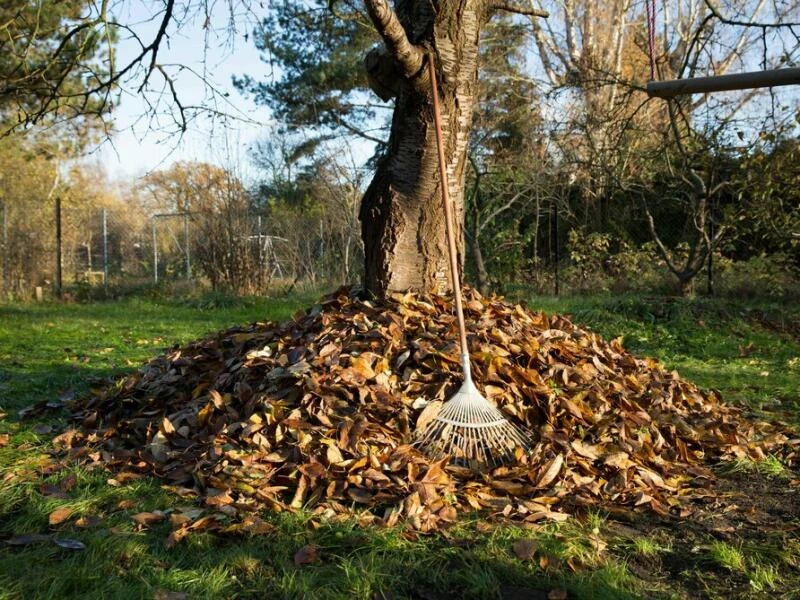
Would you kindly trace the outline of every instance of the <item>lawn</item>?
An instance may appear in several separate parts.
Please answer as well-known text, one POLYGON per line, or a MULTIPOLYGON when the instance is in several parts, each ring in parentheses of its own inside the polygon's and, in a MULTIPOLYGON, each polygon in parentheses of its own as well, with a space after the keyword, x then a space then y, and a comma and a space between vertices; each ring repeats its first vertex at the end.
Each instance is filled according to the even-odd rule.
MULTIPOLYGON (((720 470, 720 489, 753 504, 754 521, 711 528, 699 524, 593 511, 566 522, 529 528, 496 524, 478 515, 441 534, 423 536, 398 529, 364 529, 356 523, 328 523, 306 513, 261 515, 274 528, 268 533, 229 537, 198 533, 169 549, 164 543, 171 529, 169 519, 143 525, 132 518, 145 512, 169 511, 190 503, 163 489, 157 480, 116 481, 110 473, 63 465, 52 457, 52 438, 65 429, 67 416, 61 409, 42 407, 33 417, 21 419, 18 412, 26 407, 86 393, 99 380, 129 372, 163 349, 219 329, 256 320, 287 318, 312 300, 309 296, 280 299, 181 302, 134 299, 111 303, 0 306, 0 598, 461 598, 589 598, 800 597, 800 555, 797 476, 774 459, 758 463, 737 463, 720 470), (52 540, 74 540, 84 547, 70 550, 52 540), (15 536, 20 545, 2 544, 15 536)), ((608 338, 622 336, 626 347, 638 354, 654 356, 700 385, 720 390, 724 398, 762 417, 775 415, 798 426, 800 416, 800 309, 775 304, 629 297, 600 297, 585 299, 528 298, 530 306, 566 313, 608 338)))

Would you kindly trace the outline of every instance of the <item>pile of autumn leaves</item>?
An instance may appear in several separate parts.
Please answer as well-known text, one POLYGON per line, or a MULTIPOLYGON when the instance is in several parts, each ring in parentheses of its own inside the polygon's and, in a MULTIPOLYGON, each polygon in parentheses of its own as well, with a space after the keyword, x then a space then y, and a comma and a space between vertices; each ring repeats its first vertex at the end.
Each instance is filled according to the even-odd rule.
POLYGON ((465 305, 476 385, 514 422, 534 431, 536 445, 516 463, 481 473, 430 460, 410 445, 417 429, 460 384, 456 324, 447 298, 409 294, 378 302, 362 301, 344 287, 285 324, 259 323, 227 331, 158 356, 138 372, 82 401, 77 414, 83 427, 63 440, 75 456, 89 456, 124 474, 156 474, 181 496, 195 497, 207 513, 257 523, 256 511, 305 509, 330 518, 357 516, 364 522, 391 525, 399 523, 427 532, 455 521, 460 513, 476 509, 517 521, 564 520, 576 506, 647 508, 663 515, 689 516, 714 495, 711 462, 777 453, 789 464, 796 463, 800 445, 775 424, 748 421, 712 393, 705 393, 651 359, 639 359, 626 352, 617 340, 608 343, 560 316, 551 316, 470 292, 465 305))

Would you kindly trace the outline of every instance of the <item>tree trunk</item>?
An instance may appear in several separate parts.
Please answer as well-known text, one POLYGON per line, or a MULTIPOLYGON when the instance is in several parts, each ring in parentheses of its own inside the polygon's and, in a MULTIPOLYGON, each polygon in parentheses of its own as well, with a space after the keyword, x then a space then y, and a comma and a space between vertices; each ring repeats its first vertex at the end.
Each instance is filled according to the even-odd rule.
POLYGON ((694 277, 695 273, 689 274, 688 273, 683 276, 679 278, 678 283, 679 293, 681 297, 686 297, 686 298, 694 296, 694 277))
MULTIPOLYGON (((411 75, 403 75, 396 59, 385 53, 372 51, 366 60, 373 89, 385 97, 395 95, 396 101, 388 147, 363 198, 360 213, 365 255, 365 288, 370 293, 380 297, 390 292, 413 289, 443 293, 451 290, 433 114, 431 89, 424 60, 421 68, 411 75)), ((459 264, 463 264, 463 246, 464 184, 467 144, 477 89, 478 50, 483 4, 482 0, 442 0, 435 15, 430 3, 420 0, 397 2, 397 16, 410 42, 417 48, 426 48, 433 53, 438 79, 448 177, 459 250, 459 264)), ((394 32, 390 31, 383 37, 393 39, 394 32)))
POLYGON ((486 295, 489 293, 489 278, 479 241, 479 232, 477 227, 475 227, 472 236, 472 253, 475 264, 476 276, 476 287, 481 294, 486 295))

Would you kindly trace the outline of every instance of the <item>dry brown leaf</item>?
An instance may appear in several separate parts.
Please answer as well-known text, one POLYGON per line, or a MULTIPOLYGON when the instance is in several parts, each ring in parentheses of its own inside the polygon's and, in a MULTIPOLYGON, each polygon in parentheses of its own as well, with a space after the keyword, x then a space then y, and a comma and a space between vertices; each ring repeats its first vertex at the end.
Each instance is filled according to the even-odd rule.
POLYGON ((590 445, 592 444, 587 444, 579 440, 575 440, 570 443, 573 450, 579 455, 592 460, 596 460, 599 456, 596 446, 590 445))
POLYGON ((603 457, 603 464, 620 469, 626 469, 632 466, 636 466, 634 462, 630 460, 628 453, 624 452, 616 452, 603 457))
POLYGON ((525 561, 532 560, 539 546, 538 541, 531 539, 524 539, 518 540, 512 545, 513 553, 521 560, 525 561))
POLYGON ((315 563, 319 560, 319 550, 317 546, 310 544, 302 547, 294 554, 294 564, 297 566, 302 566, 315 563))
POLYGON ((537 487, 542 488, 546 487, 552 483, 555 480, 559 473, 563 464, 563 455, 558 454, 551 460, 536 483, 537 487))
POLYGON ((337 465, 345 461, 338 447, 332 444, 327 446, 326 455, 327 460, 330 465, 337 465))
POLYGON ((57 525, 62 523, 68 519, 73 514, 73 509, 68 507, 62 507, 51 512, 48 517, 48 521, 50 525, 57 525))
POLYGON ((354 501, 358 503, 365 504, 369 504, 374 496, 366 490, 361 488, 348 488, 347 491, 348 496, 354 501))
POLYGON ((75 525, 80 528, 93 527, 97 526, 103 523, 102 518, 97 515, 88 514, 90 515, 84 515, 80 517, 75 521, 75 525))
POLYGON ((58 486, 51 484, 45 484, 40 487, 40 492, 43 496, 52 497, 63 499, 70 499, 70 495, 58 486))
POLYGON ((162 521, 166 518, 166 514, 160 511, 156 511, 154 512, 142 512, 131 516, 131 519, 136 523, 141 526, 145 526, 162 521))
POLYGON ((443 404, 443 402, 437 400, 428 403, 422 411, 416 421, 416 431, 420 432, 425 430, 428 424, 434 420, 440 411, 443 404))

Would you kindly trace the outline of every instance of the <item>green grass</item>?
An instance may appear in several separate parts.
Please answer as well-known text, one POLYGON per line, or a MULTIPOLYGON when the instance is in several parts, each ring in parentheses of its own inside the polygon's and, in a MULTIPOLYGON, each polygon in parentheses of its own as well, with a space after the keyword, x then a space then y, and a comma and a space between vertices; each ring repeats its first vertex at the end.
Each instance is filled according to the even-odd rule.
POLYGON ((664 545, 652 536, 644 536, 637 537, 631 540, 630 547, 632 552, 645 557, 652 557, 664 552, 668 552, 671 548, 667 545, 664 545))
POLYGON ((708 555, 711 561, 715 563, 719 566, 732 571, 745 571, 745 557, 739 549, 724 542, 714 542, 708 550, 708 555))
POLYGON ((800 423, 800 337, 796 337, 800 320, 800 305, 752 303, 718 299, 677 299, 599 296, 601 297, 555 299, 547 297, 526 298, 530 307, 551 312, 570 313, 576 322, 587 326, 608 339, 622 337, 625 348, 638 355, 654 357, 702 387, 719 390, 727 402, 746 406, 755 412, 786 411, 794 423, 800 423), (781 327, 787 328, 786 334, 778 331, 781 327), (762 315, 770 325, 766 327, 762 315), (793 323, 795 334, 790 331, 793 323))
MULTIPOLYGON (((165 521, 141 529, 130 518, 138 512, 184 508, 188 502, 162 489, 159 482, 144 478, 110 486, 108 473, 79 467, 59 467, 49 453, 51 437, 64 426, 64 414, 55 411, 30 420, 18 420, 17 411, 37 402, 86 392, 95 380, 128 372, 165 348, 223 328, 256 320, 285 318, 314 299, 310 296, 237 301, 222 297, 189 302, 128 300, 113 303, 0 306, 0 415, 0 434, 9 434, 9 444, 0 448, 0 541, 21 534, 44 533, 84 542, 85 550, 66 550, 49 542, 14 548, 0 544, 0 598, 153 598, 168 592, 182 592, 193 598, 477 598, 536 597, 535 590, 567 589, 570 598, 725 597, 800 592, 800 547, 768 533, 758 539, 724 543, 711 538, 697 540, 697 560, 672 571, 659 565, 689 552, 679 546, 681 532, 661 529, 656 533, 620 535, 608 515, 598 510, 562 524, 549 524, 533 530, 511 525, 488 528, 476 515, 443 534, 419 536, 398 530, 365 529, 352 522, 325 522, 306 514, 266 514, 276 531, 262 536, 228 537, 197 533, 170 550, 163 545, 171 526, 165 521), (515 540, 534 538, 539 545, 534 560, 522 561, 512 552, 515 540), (295 567, 293 555, 307 543, 319 547, 319 562, 295 567), (64 499, 46 494, 48 488, 74 475, 75 482, 64 499), (62 524, 49 525, 48 515, 67 506, 73 514, 62 524), (729 575, 736 574, 739 588, 726 588, 729 575), (641 564, 647 564, 653 577, 641 577, 641 564), (79 518, 92 523, 81 528, 79 518)), ((760 410, 781 410, 797 422, 800 382, 800 344, 788 334, 779 333, 748 317, 748 305, 679 301, 661 309, 658 301, 632 298, 566 299, 533 299, 531 306, 568 313, 607 337, 622 335, 626 346, 637 353, 655 356, 690 379, 722 391, 724 398, 760 410)), ((767 462, 735 465, 745 472, 788 478, 784 465, 767 462)), ((798 318, 789 308, 757 306, 762 312, 789 320, 798 318)))
POLYGON ((719 472, 724 474, 739 473, 756 473, 769 478, 786 478, 790 472, 777 457, 769 455, 765 460, 758 461, 747 459, 739 459, 720 464, 718 468, 719 472))

